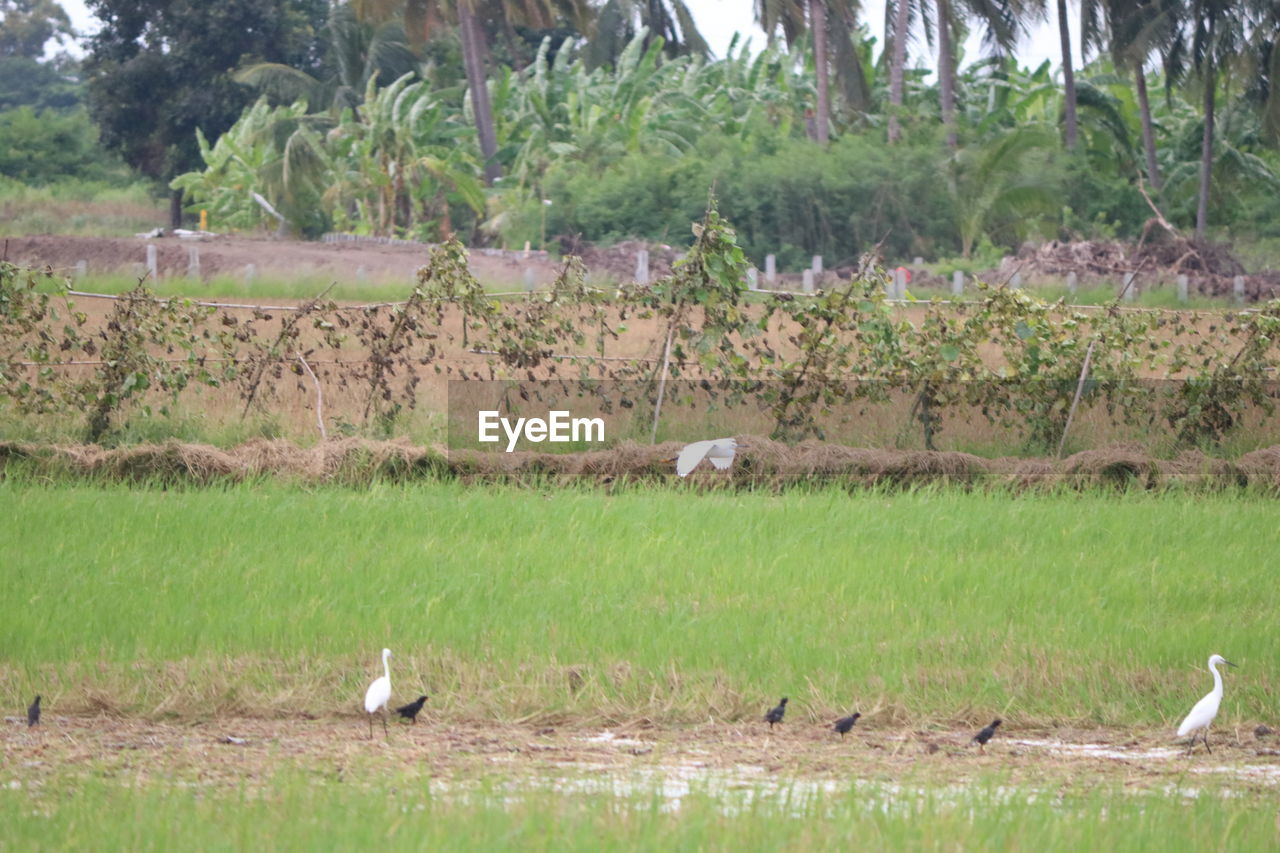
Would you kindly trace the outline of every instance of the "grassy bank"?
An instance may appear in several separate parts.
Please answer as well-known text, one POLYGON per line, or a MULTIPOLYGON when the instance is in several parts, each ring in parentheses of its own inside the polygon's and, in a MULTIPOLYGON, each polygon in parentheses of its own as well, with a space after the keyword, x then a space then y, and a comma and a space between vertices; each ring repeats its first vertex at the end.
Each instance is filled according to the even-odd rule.
POLYGON ((1170 726, 1210 684, 1203 660, 1216 651, 1237 662, 1221 712, 1224 725, 1267 718, 1275 708, 1278 641, 1271 627, 1280 597, 1270 569, 1274 503, 1241 496, 1063 494, 1019 497, 951 491, 691 495, 680 492, 530 491, 437 484, 355 490, 268 486, 176 491, 79 486, 46 487, 0 483, 0 646, 7 650, 0 686, 8 695, 42 692, 64 710, 102 708, 143 715, 350 713, 386 644, 395 651, 393 674, 401 685, 429 685, 435 711, 460 719, 651 719, 672 722, 755 717, 764 702, 788 693, 797 717, 817 719, 853 704, 899 723, 979 720, 995 712, 1024 722, 1170 726))

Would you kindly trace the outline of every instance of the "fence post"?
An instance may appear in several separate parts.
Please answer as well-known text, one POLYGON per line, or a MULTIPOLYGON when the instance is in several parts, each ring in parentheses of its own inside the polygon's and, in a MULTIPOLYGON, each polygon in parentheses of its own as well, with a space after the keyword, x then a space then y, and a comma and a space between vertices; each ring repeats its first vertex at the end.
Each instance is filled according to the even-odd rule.
POLYGON ((955 270, 952 277, 951 292, 954 296, 959 296, 963 295, 964 285, 964 273, 960 270, 955 270))
POLYGON ((87 260, 81 259, 75 264, 75 280, 78 282, 83 280, 87 275, 87 260))
POLYGON ((1022 288, 1022 277, 1020 271, 1015 271, 1010 279, 1009 284, 1010 289, 1017 290, 1022 288))
POLYGON ((755 291, 759 289, 758 275, 758 270, 753 266, 747 269, 746 274, 747 286, 749 291, 755 291))
POLYGON ((765 260, 765 278, 767 283, 772 287, 776 284, 776 256, 773 254, 767 254, 765 260))
POLYGON ((1246 294, 1245 287, 1245 277, 1237 275, 1233 279, 1233 295, 1234 301, 1238 304, 1244 304, 1246 294))
POLYGON ((823 273, 823 256, 819 254, 812 255, 811 268, 816 275, 823 273))
POLYGON ((146 247, 146 269, 148 274, 153 281, 158 280, 157 250, 154 244, 149 243, 146 247))
POLYGON ((523 274, 523 281, 526 292, 532 292, 535 288, 535 271, 533 267, 525 267, 523 274))
POLYGON ((1133 302, 1136 298, 1137 293, 1136 282, 1136 272, 1127 272, 1123 275, 1121 284, 1123 299, 1126 302, 1133 302))
POLYGON ((811 269, 805 269, 802 274, 802 291, 805 293, 812 293, 814 290, 814 271, 811 269))
POLYGON ((636 283, 642 285, 649 285, 649 253, 647 249, 640 249, 637 253, 635 277, 636 283))
POLYGON ((1076 295, 1078 288, 1078 277, 1076 271, 1069 271, 1066 278, 1066 284, 1069 295, 1076 295))
POLYGON ((244 281, 246 286, 250 285, 254 282, 256 275, 256 266, 252 262, 245 265, 244 274, 244 281))
POLYGON ((201 279, 201 268, 199 254, 199 248, 193 245, 188 247, 188 268, 187 273, 188 277, 198 280, 201 279))
POLYGON ((900 266, 893 270, 893 284, 889 295, 891 299, 904 299, 906 288, 906 272, 904 268, 900 266))
POLYGON ((1189 277, 1185 274, 1179 274, 1176 278, 1176 288, 1178 301, 1184 303, 1188 301, 1189 297, 1189 277))
POLYGON ((923 257, 917 256, 913 258, 913 267, 918 268, 923 266, 924 262, 923 257))

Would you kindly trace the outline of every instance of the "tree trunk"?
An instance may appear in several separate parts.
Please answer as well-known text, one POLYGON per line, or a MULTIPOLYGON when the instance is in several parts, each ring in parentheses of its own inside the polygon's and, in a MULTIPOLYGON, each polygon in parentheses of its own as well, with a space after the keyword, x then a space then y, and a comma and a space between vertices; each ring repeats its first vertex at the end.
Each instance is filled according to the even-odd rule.
POLYGON ((1147 165, 1148 177, 1154 189, 1159 190, 1162 184, 1156 153, 1152 118, 1142 61, 1138 60, 1135 64, 1135 74, 1136 90, 1140 108, 1143 141, 1147 165))
POLYGON ((949 5, 949 0, 936 0, 938 25, 937 29, 938 47, 938 73, 940 92, 942 121, 946 130, 946 143, 953 148, 958 145, 954 121, 954 66, 952 54, 949 5))
MULTIPOLYGON (((1201 240, 1206 237, 1209 198, 1212 173, 1215 91, 1215 71, 1212 56, 1206 56, 1203 78, 1204 92, 1203 106, 1204 114, 1204 125, 1202 141, 1198 200, 1195 233, 1196 239, 1201 240)), ((1212 44, 1213 23, 1211 18, 1209 43, 1212 44)))
POLYGON ((175 189, 171 191, 170 202, 170 220, 171 228, 181 228, 183 224, 182 214, 183 200, 183 191, 180 189, 175 189))
POLYGON ((482 35, 473 7, 465 0, 458 4, 457 12, 459 20, 460 38, 466 76, 470 93, 484 167, 486 182, 491 185, 502 173, 496 159, 497 146, 491 105, 489 99, 484 63, 485 49, 482 35))
POLYGON ((1057 10, 1064 79, 1065 147, 1069 150, 1074 150, 1078 135, 1076 105, 1076 93, 1072 60, 1070 36, 1068 25, 1066 0, 1057 0, 1057 10))
POLYGON ((890 72, 890 111, 888 127, 888 140, 890 144, 896 143, 901 138, 901 128, 899 116, 904 100, 904 85, 907 33, 910 9, 909 0, 897 0, 892 28, 893 36, 890 72))
POLYGON ((816 116, 816 138, 819 144, 826 145, 829 139, 830 115, 828 76, 829 67, 827 54, 826 33, 826 9, 824 0, 809 0, 809 8, 813 40, 817 93, 816 116))

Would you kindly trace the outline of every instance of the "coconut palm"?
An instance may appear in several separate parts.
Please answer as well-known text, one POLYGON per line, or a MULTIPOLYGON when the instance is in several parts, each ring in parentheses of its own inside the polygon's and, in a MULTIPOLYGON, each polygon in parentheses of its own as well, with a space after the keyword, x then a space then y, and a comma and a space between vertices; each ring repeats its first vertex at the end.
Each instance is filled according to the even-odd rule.
POLYGON ((858 111, 866 111, 870 105, 870 87, 860 50, 859 19, 861 12, 861 0, 755 0, 755 19, 772 42, 780 30, 788 48, 793 48, 809 35, 813 51, 814 73, 816 85, 812 137, 823 143, 827 141, 831 125, 830 81, 833 77, 847 106, 858 111))
POLYGON ((892 144, 897 142, 901 137, 900 115, 904 99, 906 51, 912 24, 921 11, 919 0, 887 0, 885 17, 886 23, 886 34, 885 49, 890 58, 889 69, 889 100, 888 141, 892 144))
POLYGON ((955 121, 955 93, 956 71, 953 43, 961 40, 965 19, 973 20, 983 31, 983 41, 988 49, 1001 56, 1010 52, 1029 21, 1035 13, 1036 5, 1028 0, 935 0, 936 36, 938 52, 938 82, 942 121, 946 129, 947 144, 954 149, 958 144, 955 121))
POLYGON ((664 53, 670 57, 689 55, 705 58, 710 55, 710 48, 697 28, 692 15, 684 0, 606 0, 596 10, 594 25, 584 51, 589 67, 613 64, 637 35, 643 33, 645 50, 657 39, 662 39, 664 53))
POLYGON ((1160 189, 1162 180, 1155 144, 1155 135, 1145 71, 1146 62, 1153 52, 1167 47, 1174 33, 1181 0, 1085 0, 1082 4, 1082 35, 1085 49, 1107 49, 1117 70, 1132 70, 1141 121, 1143 145, 1148 179, 1154 188, 1160 189))
POLYGON ((295 68, 277 63, 253 63, 241 67, 234 76, 237 81, 258 89, 275 103, 289 103, 306 100, 313 111, 351 107, 360 102, 370 80, 376 78, 387 83, 417 69, 418 59, 410 45, 404 28, 399 19, 388 19, 376 24, 359 19, 349 5, 334 5, 325 24, 330 74, 321 79, 295 68))
POLYGON ((1167 54, 1167 67, 1172 74, 1188 69, 1195 75, 1202 90, 1202 129, 1198 193, 1195 224, 1195 236, 1201 240, 1207 235, 1208 209, 1212 180, 1217 79, 1220 68, 1228 63, 1243 50, 1254 14, 1258 12, 1263 0, 1185 0, 1181 26, 1176 31, 1167 54))

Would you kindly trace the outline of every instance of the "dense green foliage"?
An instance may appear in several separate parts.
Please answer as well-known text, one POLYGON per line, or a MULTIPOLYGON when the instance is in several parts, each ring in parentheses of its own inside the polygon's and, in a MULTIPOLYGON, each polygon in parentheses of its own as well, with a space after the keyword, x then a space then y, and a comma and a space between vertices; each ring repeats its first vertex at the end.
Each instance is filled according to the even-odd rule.
MULTIPOLYGON (((610 66, 591 68, 574 51, 548 42, 524 70, 498 69, 490 84, 503 178, 489 196, 486 222, 474 218, 475 204, 457 189, 481 176, 464 103, 455 90, 397 80, 392 121, 398 133, 380 131, 385 97, 370 88, 363 109, 305 119, 317 130, 341 126, 343 132, 305 137, 292 131, 309 107, 255 108, 230 132, 244 152, 232 178, 224 152, 205 152, 205 172, 188 174, 178 184, 206 203, 237 188, 224 217, 242 227, 263 217, 242 189, 248 185, 286 206, 309 198, 308 215, 292 217, 304 232, 324 226, 433 239, 474 221, 473 239, 487 235, 513 245, 563 235, 601 241, 632 237, 678 242, 714 185, 726 216, 737 224, 749 257, 758 264, 770 251, 794 267, 821 253, 831 262, 855 258, 881 240, 890 257, 968 255, 990 244, 1011 248, 1026 239, 1138 236, 1151 211, 1139 192, 1140 120, 1129 84, 1100 59, 1078 76, 1080 142, 1074 152, 1063 152, 1057 127, 1063 99, 1047 64, 1032 71, 994 60, 971 65, 956 78, 960 147, 948 153, 932 111, 937 93, 913 74, 901 113, 906 136, 895 146, 885 142, 876 108, 843 114, 830 147, 817 146, 807 137, 805 115, 813 94, 804 52, 773 49, 706 62, 686 57, 664 58, 657 40, 646 49, 638 37, 610 66), (384 187, 388 197, 373 205, 332 188, 352 185, 353 179, 384 187), (442 146, 451 153, 446 169, 425 173, 419 164, 438 164, 442 146), (359 155, 345 141, 355 136, 369 142, 359 155), (306 187, 330 187, 322 197, 306 187)), ((1263 141, 1257 111, 1238 99, 1220 128, 1215 174, 1215 221, 1266 237, 1271 231, 1255 215, 1272 204, 1275 154, 1263 141)), ((1195 216, 1200 121, 1196 110, 1172 94, 1155 105, 1159 161, 1167 181, 1158 199, 1175 221, 1189 223, 1195 216)), ((868 63, 873 93, 883 94, 883 80, 868 63)))
POLYGON ((90 122, 83 110, 64 112, 49 109, 37 111, 25 106, 0 113, 0 175, 31 185, 41 185, 64 180, 85 181, 119 180, 127 177, 118 159, 104 151, 98 144, 96 127, 90 122))
POLYGON ((267 3, 238 0, 218 3, 153 1, 144 3, 91 0, 89 6, 104 24, 90 40, 90 51, 85 63, 90 112, 101 129, 103 142, 140 172, 150 177, 167 179, 198 162, 196 128, 216 136, 230 126, 252 98, 246 90, 231 79, 230 73, 243 59, 272 59, 303 65, 314 64, 315 31, 322 19, 324 3, 281 0, 267 3))

